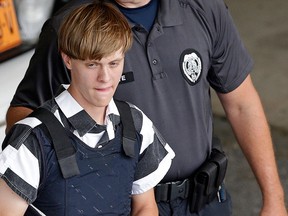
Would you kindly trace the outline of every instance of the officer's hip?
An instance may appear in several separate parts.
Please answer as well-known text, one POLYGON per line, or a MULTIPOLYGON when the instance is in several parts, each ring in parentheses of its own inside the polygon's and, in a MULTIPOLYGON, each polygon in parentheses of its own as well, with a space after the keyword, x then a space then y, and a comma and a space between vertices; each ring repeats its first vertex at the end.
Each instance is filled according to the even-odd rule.
POLYGON ((196 172, 188 178, 180 181, 170 182, 158 184, 155 188, 155 197, 158 204, 162 202, 167 203, 171 203, 177 201, 185 200, 189 206, 189 210, 191 213, 195 213, 199 212, 208 204, 216 200, 220 203, 225 202, 227 198, 226 191, 224 187, 224 180, 227 168, 228 161, 226 156, 224 152, 217 149, 213 149, 211 154, 208 160, 204 162, 196 172))

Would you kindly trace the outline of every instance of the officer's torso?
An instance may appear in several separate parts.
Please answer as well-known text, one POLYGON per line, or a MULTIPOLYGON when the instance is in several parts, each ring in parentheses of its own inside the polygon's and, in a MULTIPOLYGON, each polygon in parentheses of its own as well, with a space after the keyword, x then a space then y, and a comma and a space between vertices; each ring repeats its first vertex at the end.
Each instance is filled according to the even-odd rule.
POLYGON ((177 1, 170 1, 172 5, 177 13, 170 22, 172 26, 167 25, 158 17, 152 30, 149 34, 138 26, 132 28, 134 35, 134 40, 132 49, 127 53, 125 58, 124 79, 118 87, 115 98, 124 99, 133 103, 140 107, 154 123, 174 150, 176 154, 171 167, 166 178, 168 181, 189 176, 206 158, 211 148, 212 118, 210 102, 209 83, 207 77, 210 66, 210 56, 212 42, 208 33, 208 28, 203 28, 204 22, 198 12, 193 12, 190 7, 182 8, 177 1), (188 80, 189 64, 194 66, 195 77, 190 73, 192 82, 188 80), (191 55, 190 60, 184 60, 184 56, 188 57, 191 55), (184 20, 190 20, 188 23, 184 20))

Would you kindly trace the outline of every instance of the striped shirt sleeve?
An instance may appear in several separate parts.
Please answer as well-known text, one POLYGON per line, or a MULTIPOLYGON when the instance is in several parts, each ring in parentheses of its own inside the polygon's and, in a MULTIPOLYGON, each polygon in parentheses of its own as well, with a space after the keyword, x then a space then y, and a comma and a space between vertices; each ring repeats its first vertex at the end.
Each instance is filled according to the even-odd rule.
POLYGON ((0 176, 15 193, 16 193, 30 204, 36 199, 37 195, 37 190, 39 185, 40 179, 40 161, 41 153, 38 142, 35 136, 31 133, 32 129, 41 123, 38 119, 34 118, 27 118, 15 124, 6 137, 2 145, 6 146, 0 154, 0 176))
POLYGON ((135 180, 133 183, 132 194, 139 194, 143 193, 156 186, 162 179, 168 171, 171 165, 173 159, 175 155, 173 151, 159 132, 154 126, 151 120, 141 111, 136 107, 132 105, 132 114, 136 129, 140 134, 142 138, 139 161, 136 168, 135 180))

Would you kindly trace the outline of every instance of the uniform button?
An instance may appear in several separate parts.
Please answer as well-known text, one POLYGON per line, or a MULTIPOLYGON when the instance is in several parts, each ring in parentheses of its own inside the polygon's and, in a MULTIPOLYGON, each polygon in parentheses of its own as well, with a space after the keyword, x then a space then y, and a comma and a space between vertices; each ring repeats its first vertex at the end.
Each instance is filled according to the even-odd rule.
POLYGON ((143 31, 143 27, 139 26, 141 25, 138 25, 134 26, 134 28, 135 30, 140 32, 143 31))
POLYGON ((152 62, 155 66, 158 62, 155 58, 152 62))
POLYGON ((137 27, 139 26, 135 27, 136 32, 137 31, 141 31, 141 27, 137 27))

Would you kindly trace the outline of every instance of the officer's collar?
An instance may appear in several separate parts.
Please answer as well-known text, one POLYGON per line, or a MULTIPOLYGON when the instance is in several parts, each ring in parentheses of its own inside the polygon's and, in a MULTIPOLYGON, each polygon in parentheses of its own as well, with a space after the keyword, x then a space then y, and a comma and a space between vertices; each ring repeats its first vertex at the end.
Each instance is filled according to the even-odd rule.
MULTIPOLYGON (((180 4, 178 0, 159 0, 160 2, 158 12, 156 18, 158 21, 160 25, 170 27, 168 26, 172 26, 181 25, 183 22, 183 18, 180 12, 182 11, 180 9, 179 11, 180 4), (158 15, 161 14, 161 16, 158 15)), ((107 0, 107 2, 117 4, 115 1, 107 0)), ((136 25, 130 22, 130 26, 133 27, 136 25)))
POLYGON ((161 14, 161 16, 157 15, 157 19, 159 23, 163 26, 173 26, 180 25, 183 23, 183 19, 181 14, 181 10, 179 10, 180 4, 178 0, 159 0, 160 2, 159 7, 158 11, 159 10, 158 14, 161 14))

